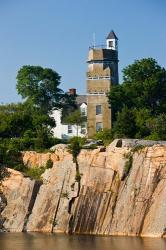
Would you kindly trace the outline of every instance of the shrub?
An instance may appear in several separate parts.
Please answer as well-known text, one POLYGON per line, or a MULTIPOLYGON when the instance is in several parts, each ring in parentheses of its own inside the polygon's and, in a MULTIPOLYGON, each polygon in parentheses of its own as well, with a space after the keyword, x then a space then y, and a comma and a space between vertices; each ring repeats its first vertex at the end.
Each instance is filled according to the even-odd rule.
POLYGON ((19 163, 13 167, 13 169, 21 172, 26 172, 26 168, 23 163, 19 163))
POLYGON ((125 159, 126 158, 127 159, 125 163, 124 168, 123 174, 121 180, 123 181, 128 175, 132 167, 133 159, 133 152, 128 152, 130 153, 124 154, 125 159))
POLYGON ((110 144, 113 140, 114 139, 113 137, 113 133, 111 129, 103 129, 103 130, 96 133, 94 137, 94 139, 101 140, 102 140, 105 146, 110 144))
POLYGON ((24 169, 24 173, 28 176, 36 180, 41 180, 41 175, 45 172, 46 168, 44 167, 39 167, 41 168, 35 167, 31 168, 26 168, 24 169))
POLYGON ((10 176, 10 173, 9 173, 7 168, 1 164, 0 165, 0 188, 1 186, 1 181, 2 181, 6 178, 10 176))
POLYGON ((72 154, 73 158, 73 162, 76 162, 77 158, 78 154, 79 156, 80 151, 85 143, 86 139, 85 138, 77 137, 73 137, 69 140, 68 151, 72 154))
POLYGON ((79 183, 81 179, 81 175, 78 170, 77 172, 76 170, 76 174, 75 178, 76 182, 78 182, 79 183))
POLYGON ((48 159, 45 167, 47 169, 49 169, 53 167, 53 161, 50 159, 48 159))
POLYGON ((70 193, 66 192, 61 194, 61 198, 65 198, 69 199, 69 194, 70 193))
POLYGON ((130 168, 131 170, 133 160, 132 156, 132 154, 126 162, 124 168, 124 172, 126 176, 127 176, 130 171, 130 168))

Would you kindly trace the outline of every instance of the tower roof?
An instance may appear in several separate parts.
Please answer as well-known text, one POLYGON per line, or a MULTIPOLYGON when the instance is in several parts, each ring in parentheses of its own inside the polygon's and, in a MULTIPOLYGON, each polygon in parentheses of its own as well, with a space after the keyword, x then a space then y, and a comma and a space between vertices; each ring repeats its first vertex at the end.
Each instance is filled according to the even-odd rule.
POLYGON ((109 33, 109 34, 106 39, 117 39, 118 41, 118 39, 113 30, 109 33))

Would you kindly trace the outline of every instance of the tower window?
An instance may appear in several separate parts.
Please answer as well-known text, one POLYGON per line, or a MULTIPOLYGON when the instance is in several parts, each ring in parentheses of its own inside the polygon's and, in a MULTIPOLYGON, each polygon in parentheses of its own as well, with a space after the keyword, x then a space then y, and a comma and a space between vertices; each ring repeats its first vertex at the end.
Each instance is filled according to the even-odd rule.
POLYGON ((96 125, 96 132, 98 132, 102 130, 103 126, 102 122, 97 122, 96 125))
POLYGON ((96 115, 98 115, 102 113, 101 110, 101 105, 96 105, 96 115))
POLYGON ((109 41, 109 47, 113 47, 113 41, 109 41))

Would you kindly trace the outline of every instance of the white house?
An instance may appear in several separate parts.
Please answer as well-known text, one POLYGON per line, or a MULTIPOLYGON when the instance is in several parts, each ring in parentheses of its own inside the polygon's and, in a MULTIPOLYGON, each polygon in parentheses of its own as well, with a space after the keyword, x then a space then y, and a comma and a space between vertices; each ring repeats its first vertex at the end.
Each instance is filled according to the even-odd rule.
MULTIPOLYGON (((70 137, 77 136, 77 127, 76 125, 72 125, 62 124, 62 118, 61 120, 62 115, 62 111, 60 110, 54 110, 52 115, 54 118, 56 123, 56 127, 52 129, 54 137, 62 139, 69 139, 70 137)), ((87 116, 87 110, 86 95, 78 95, 76 98, 76 102, 78 106, 80 109, 82 115, 87 116)), ((85 137, 87 134, 87 124, 86 122, 79 126, 78 127, 78 136, 83 137, 85 137)), ((71 93, 71 90, 73 91, 73 89, 68 91, 71 93)), ((76 93, 76 91, 74 91, 75 95, 76 93)))

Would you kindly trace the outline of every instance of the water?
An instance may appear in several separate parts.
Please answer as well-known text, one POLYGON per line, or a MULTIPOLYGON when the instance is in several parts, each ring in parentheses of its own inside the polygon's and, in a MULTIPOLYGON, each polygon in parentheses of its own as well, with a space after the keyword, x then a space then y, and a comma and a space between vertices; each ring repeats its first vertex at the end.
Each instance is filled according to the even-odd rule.
POLYGON ((107 237, 85 236, 80 235, 78 236, 71 236, 60 234, 31 233, 0 233, 0 250, 59 250, 166 250, 166 239, 154 238, 149 238, 127 237, 107 237))

